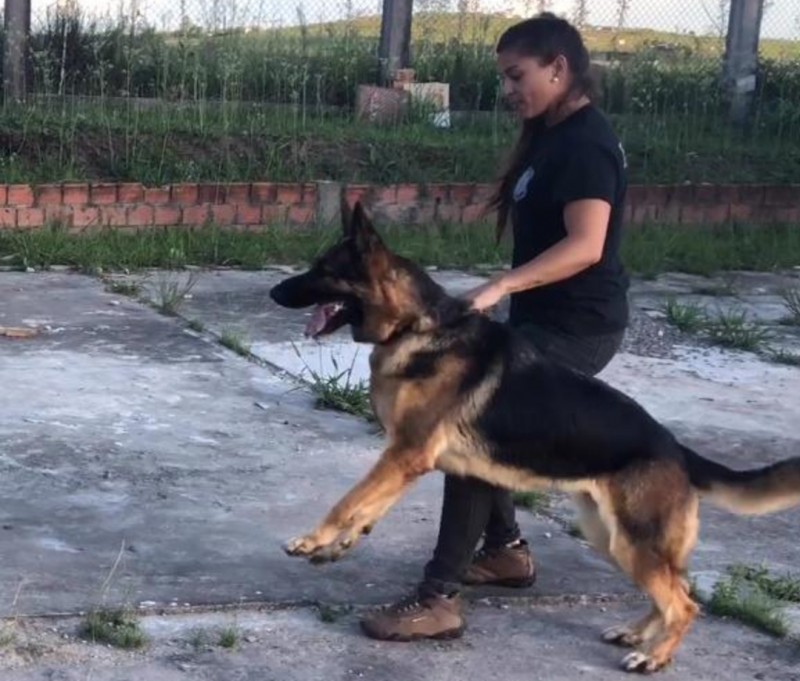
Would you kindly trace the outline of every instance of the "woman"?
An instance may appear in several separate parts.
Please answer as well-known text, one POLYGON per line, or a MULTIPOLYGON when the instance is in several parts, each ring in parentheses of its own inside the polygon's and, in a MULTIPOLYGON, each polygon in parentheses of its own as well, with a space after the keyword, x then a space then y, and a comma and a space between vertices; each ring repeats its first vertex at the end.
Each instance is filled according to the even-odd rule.
MULTIPOLYGON (((475 310, 486 311, 510 295, 509 323, 527 335, 542 355, 593 376, 603 369, 619 349, 628 320, 628 278, 618 256, 627 183, 625 152, 606 119, 590 102, 590 58, 578 31, 566 21, 546 12, 509 28, 500 38, 496 54, 505 96, 522 119, 521 134, 491 205, 498 212, 498 238, 511 218, 514 242, 512 268, 467 294, 475 310)), ((465 627, 459 594, 460 583, 528 586, 534 582, 535 570, 530 552, 517 526, 511 494, 474 478, 446 477, 439 541, 415 594, 362 620, 362 628, 372 638, 402 640, 459 636, 465 627), (485 537, 482 550, 473 553, 482 533, 485 537)))

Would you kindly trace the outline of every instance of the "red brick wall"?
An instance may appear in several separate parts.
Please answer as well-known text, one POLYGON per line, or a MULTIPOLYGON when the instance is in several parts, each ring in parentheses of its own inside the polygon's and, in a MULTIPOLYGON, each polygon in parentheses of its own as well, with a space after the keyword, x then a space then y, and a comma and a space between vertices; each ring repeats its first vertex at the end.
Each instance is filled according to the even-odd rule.
POLYGON ((162 187, 147 187, 134 183, 102 184, 67 183, 58 185, 0 185, 0 228, 36 228, 58 221, 77 232, 95 228, 112 227, 133 228, 171 226, 196 227, 211 223, 223 226, 251 227, 279 223, 305 224, 313 221, 316 213, 316 184, 250 183, 216 184, 179 184, 162 187))
MULTIPOLYGON (((276 224, 311 225, 325 219, 337 220, 340 185, 333 183, 270 183, 180 184, 163 187, 147 187, 133 183, 104 184, 66 183, 42 185, 0 185, 0 228, 35 229, 51 223, 63 223, 75 232, 104 227, 131 228, 174 226, 196 227, 208 224, 244 229, 276 224)), ((625 221, 635 225, 654 222, 694 225, 731 222, 774 223, 800 223, 800 185, 780 186, 750 185, 635 185, 630 188, 625 221)), ((350 184, 345 187, 350 203, 361 198, 379 223, 431 224, 436 222, 469 223, 484 220, 483 209, 492 186, 469 183, 442 183, 438 184, 406 184, 383 186, 350 184)))

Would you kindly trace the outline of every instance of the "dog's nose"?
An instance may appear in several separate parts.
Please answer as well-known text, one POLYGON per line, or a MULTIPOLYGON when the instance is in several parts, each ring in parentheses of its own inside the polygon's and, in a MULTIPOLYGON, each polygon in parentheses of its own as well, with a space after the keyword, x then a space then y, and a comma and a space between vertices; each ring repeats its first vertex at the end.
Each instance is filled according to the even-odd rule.
POLYGON ((286 300, 285 291, 285 287, 282 286, 282 284, 278 284, 269 291, 269 295, 272 300, 279 305, 285 305, 286 300))

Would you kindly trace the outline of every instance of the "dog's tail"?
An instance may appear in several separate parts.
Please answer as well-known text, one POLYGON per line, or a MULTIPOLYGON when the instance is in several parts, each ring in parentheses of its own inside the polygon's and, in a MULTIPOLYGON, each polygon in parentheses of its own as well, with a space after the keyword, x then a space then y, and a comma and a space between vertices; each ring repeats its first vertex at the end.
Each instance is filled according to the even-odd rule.
POLYGON ((702 497, 706 498, 714 504, 731 512, 742 515, 760 515, 778 512, 800 504, 800 457, 791 458, 768 466, 741 471, 736 471, 706 458, 682 444, 691 483, 702 497))

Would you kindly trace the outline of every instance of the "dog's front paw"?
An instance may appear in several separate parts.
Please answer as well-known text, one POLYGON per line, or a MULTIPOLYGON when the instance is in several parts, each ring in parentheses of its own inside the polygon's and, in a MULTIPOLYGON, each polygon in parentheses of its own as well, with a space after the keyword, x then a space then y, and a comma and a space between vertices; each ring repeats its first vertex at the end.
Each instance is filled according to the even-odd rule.
POLYGON ((333 540, 323 541, 314 533, 293 539, 286 544, 285 551, 288 555, 306 557, 313 563, 334 562, 350 550, 357 542, 362 530, 350 528, 331 539, 333 540))
POLYGON ((642 643, 642 637, 631 630, 628 626, 622 625, 618 625, 605 629, 602 634, 602 637, 605 642, 622 646, 635 647, 642 643))
POLYGON ((671 660, 669 658, 659 659, 649 654, 639 651, 633 651, 625 656, 621 661, 621 665, 624 670, 631 673, 648 674, 658 671, 669 665, 671 660))
POLYGON ((320 547, 319 543, 314 539, 313 535, 305 535, 305 536, 293 538, 285 545, 284 549, 287 554, 293 556, 307 556, 311 554, 320 547))

